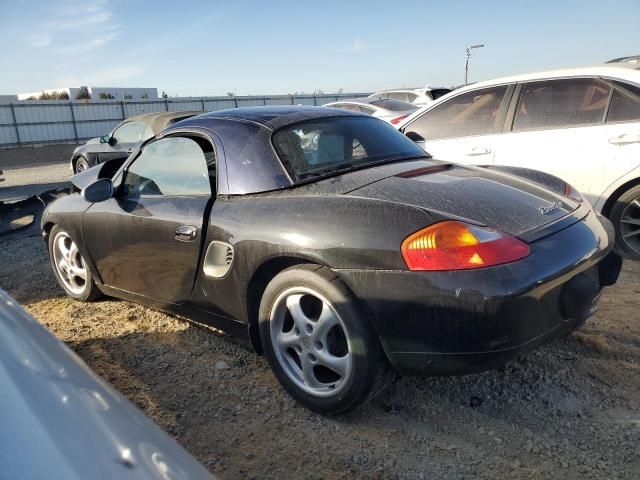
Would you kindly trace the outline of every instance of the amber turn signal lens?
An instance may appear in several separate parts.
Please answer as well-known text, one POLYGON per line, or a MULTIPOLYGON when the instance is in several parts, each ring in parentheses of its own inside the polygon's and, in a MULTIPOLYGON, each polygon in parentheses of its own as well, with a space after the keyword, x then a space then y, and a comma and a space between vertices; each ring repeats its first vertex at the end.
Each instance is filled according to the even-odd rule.
POLYGON ((423 229, 411 235, 404 240, 401 247, 401 252, 409 270, 433 271, 471 269, 493 266, 511 262, 524 258, 530 254, 529 246, 516 238, 488 228, 471 225, 458 221, 444 221, 423 229))

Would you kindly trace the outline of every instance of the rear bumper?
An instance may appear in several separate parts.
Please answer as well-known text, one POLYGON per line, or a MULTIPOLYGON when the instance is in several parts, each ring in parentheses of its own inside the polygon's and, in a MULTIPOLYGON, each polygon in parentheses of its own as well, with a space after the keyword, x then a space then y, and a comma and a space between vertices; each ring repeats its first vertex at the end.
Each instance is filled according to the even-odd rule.
POLYGON ((603 287, 616 282, 621 266, 621 260, 612 250, 614 242, 612 225, 605 219, 599 219, 593 211, 585 219, 549 236, 530 244, 532 252, 526 259, 510 264, 484 269, 447 272, 369 271, 340 270, 340 275, 364 304, 391 364, 403 373, 438 375, 471 373, 496 367, 517 356, 574 330, 595 312, 598 298, 603 287))

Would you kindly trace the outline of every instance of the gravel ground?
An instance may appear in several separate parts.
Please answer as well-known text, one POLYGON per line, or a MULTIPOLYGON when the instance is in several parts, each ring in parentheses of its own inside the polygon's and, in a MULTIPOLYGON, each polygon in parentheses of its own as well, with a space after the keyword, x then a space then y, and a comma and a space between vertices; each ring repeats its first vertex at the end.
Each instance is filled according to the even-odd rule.
POLYGON ((2 172, 0 179, 5 180, 0 183, 0 201, 12 200, 27 197, 51 189, 55 189, 64 187, 71 173, 69 166, 71 155, 77 145, 61 144, 38 147, 27 147, 16 149, 0 149, 0 168, 2 172))
POLYGON ((50 272, 45 246, 40 238, 0 243, 0 285, 81 356, 96 371, 142 409, 212 471, 224 478, 281 478, 516 479, 562 478, 567 479, 640 479, 640 263, 626 262, 619 283, 604 292, 598 313, 578 332, 544 347, 499 370, 470 376, 445 378, 402 378, 372 402, 342 418, 325 418, 304 410, 285 394, 274 379, 265 360, 251 352, 245 345, 215 332, 192 325, 184 320, 124 301, 107 299, 86 305, 64 297, 50 272))

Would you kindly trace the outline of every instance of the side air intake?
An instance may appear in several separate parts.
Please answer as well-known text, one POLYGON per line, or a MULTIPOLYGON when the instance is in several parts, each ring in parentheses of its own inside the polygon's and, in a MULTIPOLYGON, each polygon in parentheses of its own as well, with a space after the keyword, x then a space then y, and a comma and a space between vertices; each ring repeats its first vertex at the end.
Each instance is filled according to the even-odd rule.
POLYGON ((209 245, 206 252, 203 265, 204 274, 209 277, 217 278, 221 278, 227 275, 231 268, 234 257, 234 250, 232 246, 226 242, 216 241, 212 241, 209 245))

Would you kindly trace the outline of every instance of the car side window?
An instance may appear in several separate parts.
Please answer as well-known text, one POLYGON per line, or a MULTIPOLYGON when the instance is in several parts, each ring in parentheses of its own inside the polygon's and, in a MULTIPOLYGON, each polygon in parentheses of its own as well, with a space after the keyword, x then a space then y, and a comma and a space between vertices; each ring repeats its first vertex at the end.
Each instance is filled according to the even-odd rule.
POLYGON ((577 78, 531 82, 522 85, 513 123, 513 132, 522 130, 598 124, 602 123, 610 92, 610 86, 596 79, 581 79, 577 78))
POLYGON ((397 100, 408 102, 409 102, 407 93, 403 92, 390 92, 387 97, 388 99, 397 100))
POLYGON ((442 88, 439 89, 433 89, 429 92, 428 92, 430 96, 433 100, 435 100, 451 92, 452 91, 450 89, 442 88))
POLYGON ((213 148, 208 142, 182 137, 170 137, 153 142, 146 146, 140 154, 127 169, 124 181, 124 190, 128 196, 151 195, 178 196, 211 195, 211 184, 215 185, 215 157, 213 148))
POLYGON ((415 132, 426 140, 451 138, 487 134, 495 132, 500 128, 498 113, 508 86, 498 86, 464 93, 456 96, 427 111, 423 115, 407 126, 406 133, 415 132))
POLYGON ((410 103, 411 103, 416 100, 416 99, 418 96, 417 94, 413 93, 406 93, 406 101, 410 103))
POLYGON ((362 105, 359 106, 359 111, 366 114, 371 115, 372 115, 375 113, 375 109, 373 108, 362 105))
POLYGON ((152 137, 153 133, 148 125, 142 122, 132 121, 123 124, 115 130, 112 136, 115 138, 118 143, 140 143, 152 137))
POLYGON ((614 82, 616 86, 612 96, 607 116, 606 122, 640 121, 640 88, 635 86, 618 82, 614 82))

